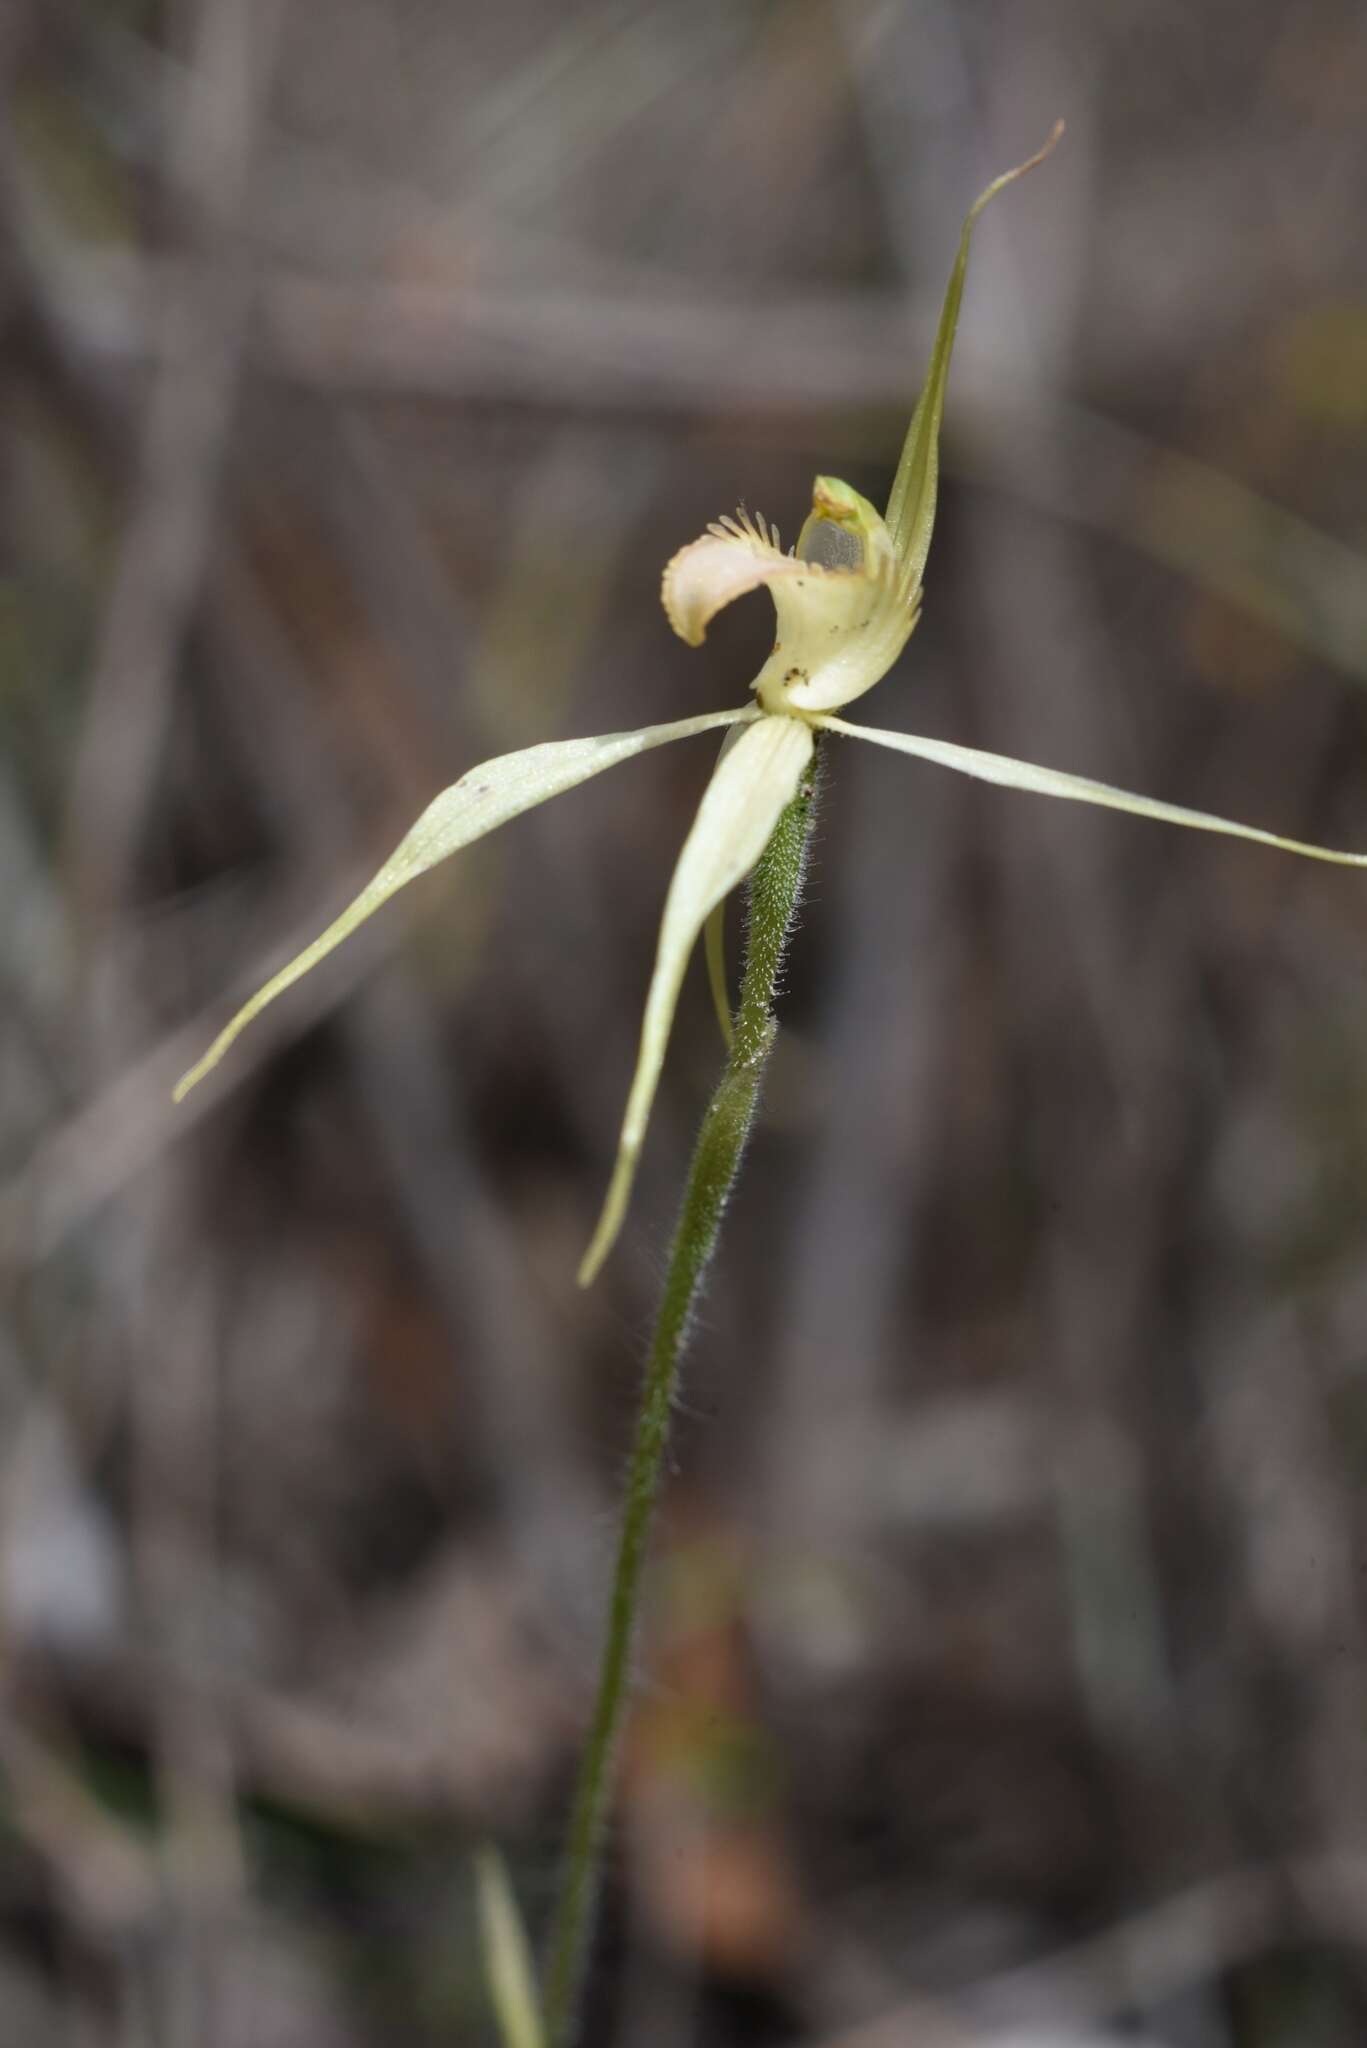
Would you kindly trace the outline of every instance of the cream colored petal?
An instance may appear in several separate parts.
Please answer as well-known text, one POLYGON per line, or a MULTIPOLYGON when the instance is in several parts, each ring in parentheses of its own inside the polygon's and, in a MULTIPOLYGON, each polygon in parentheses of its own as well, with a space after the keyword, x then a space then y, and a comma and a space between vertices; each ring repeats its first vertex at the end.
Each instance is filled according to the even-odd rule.
POLYGON ((818 721, 822 729, 871 742, 1009 788, 1110 808, 1161 822, 1240 838, 1305 857, 1346 866, 1367 867, 1367 853, 1338 851, 1284 837, 1208 813, 1155 800, 1096 781, 952 743, 859 726, 829 716, 818 721))
POLYGON ((812 756, 814 741, 808 725, 786 717, 762 717, 739 736, 717 765, 675 869, 665 905, 654 971, 646 1005, 637 1067, 629 1095, 616 1163, 601 1217, 579 1272, 580 1285, 588 1286, 597 1275, 620 1230, 657 1086, 684 972, 701 929, 710 912, 752 870, 812 756))
POLYGON ((762 585, 804 574, 802 564, 779 548, 777 532, 743 515, 714 524, 708 532, 676 553, 663 571, 662 599, 671 627, 690 645, 701 645, 710 621, 721 608, 762 585))
POLYGON ((402 887, 454 853, 515 817, 632 756, 664 743, 755 718, 755 708, 749 706, 618 734, 542 744, 499 757, 473 769, 434 799, 375 877, 322 935, 271 978, 234 1016, 201 1060, 177 1084, 173 1097, 178 1101, 217 1064, 244 1028, 273 1000, 315 966, 402 887))

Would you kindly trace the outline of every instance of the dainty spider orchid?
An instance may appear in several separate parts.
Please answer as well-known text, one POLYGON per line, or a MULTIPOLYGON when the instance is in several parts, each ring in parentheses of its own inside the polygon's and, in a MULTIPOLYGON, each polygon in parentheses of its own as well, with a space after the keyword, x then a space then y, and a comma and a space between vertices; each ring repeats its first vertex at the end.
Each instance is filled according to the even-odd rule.
POLYGON ((700 933, 729 893, 751 872, 809 765, 819 733, 862 739, 1003 786, 1106 807, 1199 830, 1228 834, 1315 859, 1367 867, 1367 855, 1337 852, 1026 762, 939 740, 851 724, 834 714, 883 679, 916 626, 936 507, 939 430, 973 227, 991 197, 1048 156, 1063 129, 1060 122, 1041 151, 985 188, 965 219, 925 382, 906 437, 885 516, 838 479, 819 477, 795 548, 784 553, 776 530, 744 512, 722 520, 674 556, 664 572, 662 596, 669 623, 689 645, 699 645, 717 611, 761 585, 769 590, 778 620, 774 647, 752 686, 753 703, 621 734, 536 745, 475 767, 433 801, 374 879, 323 934, 275 975, 241 1008, 175 1090, 177 1101, 215 1065, 247 1024, 409 881, 513 817, 643 751, 691 735, 732 728, 681 853, 668 890, 635 1069, 608 1194, 578 1278, 586 1286, 596 1276, 621 1227, 657 1086, 684 973, 700 933))

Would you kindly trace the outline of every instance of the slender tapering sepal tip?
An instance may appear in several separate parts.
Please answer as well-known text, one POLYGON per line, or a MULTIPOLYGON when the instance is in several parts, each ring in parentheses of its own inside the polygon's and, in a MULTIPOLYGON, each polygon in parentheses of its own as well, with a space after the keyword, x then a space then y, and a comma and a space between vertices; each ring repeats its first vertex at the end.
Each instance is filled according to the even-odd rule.
POLYGON ((1019 165, 998 176, 980 193, 966 216, 946 291, 926 379, 902 449, 885 519, 900 562, 905 583, 914 592, 920 588, 932 538, 938 490, 940 430, 974 227, 983 210, 997 194, 1043 162, 1052 152, 1065 130, 1060 119, 1041 149, 1019 165))
POLYGON ((242 1006, 199 1061, 177 1083, 172 1096, 178 1102, 217 1065, 242 1031, 278 996, 304 976, 408 883, 516 816, 588 780, 612 766, 660 744, 753 720, 755 711, 749 706, 611 735, 540 744, 489 761, 473 769, 434 799, 378 873, 324 933, 291 960, 242 1006))

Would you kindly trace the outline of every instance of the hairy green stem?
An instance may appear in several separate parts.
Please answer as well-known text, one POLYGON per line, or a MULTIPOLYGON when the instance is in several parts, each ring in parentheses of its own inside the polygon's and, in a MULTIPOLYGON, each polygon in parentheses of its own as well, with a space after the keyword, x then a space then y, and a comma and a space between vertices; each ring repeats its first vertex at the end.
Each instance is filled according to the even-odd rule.
POLYGON ((773 1007, 784 948, 800 900, 815 800, 818 755, 797 795, 783 812, 750 882, 745 967, 728 1062, 704 1119, 687 1178, 648 1358, 626 1485, 614 1576, 594 1714, 574 1797, 563 1881, 552 1932, 546 1987, 547 2032, 553 2048, 567 2048, 572 2039, 599 1886, 603 1836, 612 1787, 613 1762, 627 1693, 642 1574, 684 1347, 757 1106, 765 1063, 775 1035, 773 1007))

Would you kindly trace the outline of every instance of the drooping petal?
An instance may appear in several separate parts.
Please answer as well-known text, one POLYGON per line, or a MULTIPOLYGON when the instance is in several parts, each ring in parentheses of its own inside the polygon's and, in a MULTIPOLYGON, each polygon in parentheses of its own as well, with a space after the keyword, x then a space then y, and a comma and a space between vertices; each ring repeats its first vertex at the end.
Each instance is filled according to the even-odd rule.
POLYGON ((727 977, 725 935, 725 905, 723 901, 715 906, 705 921, 704 942, 709 987, 723 1043, 729 1052, 734 1040, 734 1028, 727 977))
MULTIPOLYGON (((725 899, 714 905, 704 924, 704 947, 709 986, 723 1042, 729 1052, 734 1034, 730 999, 727 984, 725 933, 725 899)), ((719 757, 719 763, 735 747, 745 728, 735 725, 725 735, 719 757)))
POLYGON ((459 850, 515 817, 638 753, 673 740, 755 718, 754 708, 749 706, 618 734, 537 745, 491 760, 471 770, 434 799, 373 879, 320 937, 282 968, 237 1012, 206 1053, 175 1086, 174 1099, 178 1101, 217 1064, 244 1028, 273 1000, 315 966, 402 887, 459 850))
POLYGON ((590 1285, 615 1241, 622 1222, 663 1063, 669 1033, 687 963, 709 912, 754 868, 786 804, 792 799, 814 749, 811 727, 792 718, 764 716, 746 729, 720 759, 679 858, 666 900, 653 975, 645 1009, 638 1061, 627 1104, 616 1163, 601 1217, 579 1272, 580 1285, 590 1285))
POLYGON ((1290 839, 1215 815, 1138 795, 1101 782, 949 742, 855 725, 835 717, 818 720, 822 729, 874 743, 1004 787, 1114 809, 1161 822, 1239 838, 1312 859, 1353 867, 1367 867, 1367 853, 1344 852, 1290 839))
POLYGON ((948 374, 955 338, 973 229, 980 214, 993 196, 1048 157, 1064 130, 1060 120, 1042 149, 1028 160, 994 180, 975 201, 966 218, 942 309, 926 381, 914 412, 901 455, 887 509, 887 523, 911 591, 920 589, 934 525, 938 480, 938 446, 948 374))
POLYGON ((504 2048, 548 2048, 531 1946, 504 1859, 495 1847, 484 1847, 475 1856, 476 1898, 485 1976, 504 2048))

